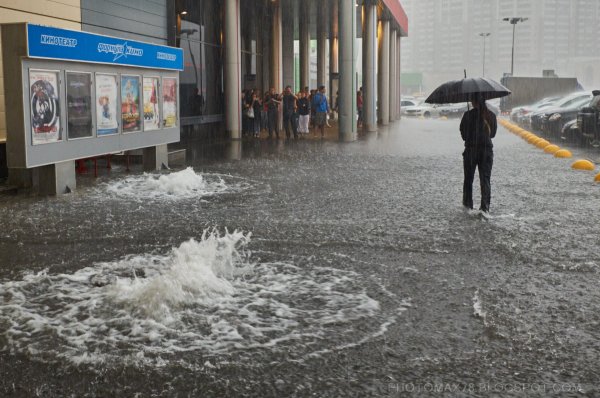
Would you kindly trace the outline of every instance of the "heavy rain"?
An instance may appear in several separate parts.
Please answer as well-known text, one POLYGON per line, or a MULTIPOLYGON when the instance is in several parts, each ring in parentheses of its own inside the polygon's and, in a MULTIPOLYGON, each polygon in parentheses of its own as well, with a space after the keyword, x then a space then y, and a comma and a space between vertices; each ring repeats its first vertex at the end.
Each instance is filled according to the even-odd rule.
POLYGON ((409 0, 297 2, 293 0, 259 1, 141 1, 138 5, 80 0, 75 14, 50 12, 51 26, 14 24, 13 7, 1 2, 4 91, 0 128, 0 206, 0 397, 593 397, 600 395, 599 189, 600 127, 600 49, 592 39, 600 29, 600 5, 597 1, 503 0, 409 0), (98 54, 69 53, 98 39, 98 54), (26 32, 23 47, 11 43, 26 32), (231 43, 231 31, 238 31, 240 42, 231 43), (42 32, 42 47, 31 38, 42 32), (109 36, 129 38, 121 45, 109 36), (118 13, 129 22, 119 26, 118 13), (63 54, 48 52, 61 45, 63 54))

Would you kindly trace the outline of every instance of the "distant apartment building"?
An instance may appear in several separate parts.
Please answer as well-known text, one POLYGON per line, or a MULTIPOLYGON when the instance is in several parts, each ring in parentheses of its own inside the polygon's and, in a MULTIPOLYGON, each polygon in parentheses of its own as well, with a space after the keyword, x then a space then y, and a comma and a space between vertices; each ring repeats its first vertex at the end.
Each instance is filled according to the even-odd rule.
POLYGON ((600 44, 597 39, 600 34, 600 2, 596 0, 406 0, 403 4, 411 22, 412 34, 403 40, 402 71, 407 72, 423 72, 425 89, 431 89, 441 81, 463 77, 465 68, 469 76, 482 75, 484 60, 483 47, 486 39, 485 75, 498 79, 511 68, 512 37, 512 25, 502 19, 506 17, 523 17, 529 19, 516 27, 514 74, 518 76, 541 76, 543 70, 554 70, 558 76, 577 76, 584 87, 591 88, 600 85, 600 44), (479 33, 491 33, 485 40, 479 33))

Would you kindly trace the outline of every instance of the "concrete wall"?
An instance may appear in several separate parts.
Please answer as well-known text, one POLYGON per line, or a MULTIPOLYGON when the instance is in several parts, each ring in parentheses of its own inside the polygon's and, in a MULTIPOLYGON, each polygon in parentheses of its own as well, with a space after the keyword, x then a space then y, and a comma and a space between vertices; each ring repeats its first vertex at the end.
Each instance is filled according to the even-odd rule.
MULTIPOLYGON (((0 24, 5 23, 28 22, 54 26, 76 30, 81 30, 81 15, 80 0, 62 0, 59 2, 47 0, 0 0, 0 24)), ((5 99, 2 60, 2 52, 0 48, 0 142, 4 142, 6 138, 5 99)))
POLYGON ((81 14, 82 30, 102 34, 165 45, 167 44, 167 0, 113 0, 109 1, 89 0, 81 0, 81 14))

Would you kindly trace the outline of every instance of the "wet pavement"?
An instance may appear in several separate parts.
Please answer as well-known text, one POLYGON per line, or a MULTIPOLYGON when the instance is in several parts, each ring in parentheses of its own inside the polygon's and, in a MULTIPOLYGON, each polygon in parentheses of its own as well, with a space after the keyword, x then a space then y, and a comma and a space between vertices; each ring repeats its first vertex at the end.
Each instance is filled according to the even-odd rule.
MULTIPOLYGON (((0 198, 0 395, 5 396, 273 397, 464 396, 600 396, 600 326, 598 189, 593 173, 570 170, 571 159, 556 159, 501 128, 495 141, 491 215, 461 208, 462 148, 456 120, 403 120, 389 129, 351 144, 312 140, 286 143, 262 141, 208 148, 189 146, 189 168, 159 175, 129 174, 117 166, 110 177, 80 179, 77 193, 57 198, 0 198)), ((573 149, 575 157, 598 157, 573 149)))

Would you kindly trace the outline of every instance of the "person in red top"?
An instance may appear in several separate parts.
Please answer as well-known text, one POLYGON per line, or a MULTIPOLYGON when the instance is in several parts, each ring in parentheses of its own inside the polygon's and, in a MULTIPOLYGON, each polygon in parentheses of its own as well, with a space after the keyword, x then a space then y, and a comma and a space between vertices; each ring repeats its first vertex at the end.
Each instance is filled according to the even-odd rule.
POLYGON ((362 127, 363 119, 363 104, 362 91, 358 91, 357 94, 357 105, 358 119, 358 123, 357 121, 358 128, 362 127))

